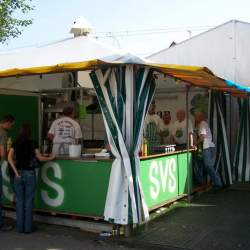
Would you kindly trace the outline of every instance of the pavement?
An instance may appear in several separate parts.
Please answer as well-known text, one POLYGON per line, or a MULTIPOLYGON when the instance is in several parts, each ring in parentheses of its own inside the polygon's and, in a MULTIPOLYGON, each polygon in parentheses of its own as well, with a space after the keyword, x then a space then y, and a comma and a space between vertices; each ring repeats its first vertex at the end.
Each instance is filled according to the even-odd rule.
POLYGON ((216 193, 204 193, 195 195, 191 202, 178 202, 170 208, 162 209, 151 215, 157 217, 149 223, 139 228, 134 236, 128 238, 122 237, 112 237, 102 238, 98 235, 84 232, 77 229, 40 223, 36 224, 37 230, 31 234, 19 234, 14 231, 6 232, 0 232, 0 250, 71 250, 94 249, 120 249, 124 250, 131 249, 146 249, 187 250, 244 250, 250 250, 250 184, 236 184, 231 187, 220 191, 216 193))
POLYGON ((146 249, 188 250, 235 250, 239 249, 246 250, 250 250, 250 184, 236 184, 229 188, 222 189, 216 193, 212 193, 206 192, 195 196, 191 202, 182 202, 175 205, 175 207, 163 215, 152 221, 134 237, 127 239, 128 243, 146 249))
MULTIPOLYGON (((115 249, 126 250, 131 249, 138 250, 142 248, 133 246, 126 246, 122 243, 112 238, 102 239, 99 235, 91 233, 87 233, 80 230, 67 227, 37 223, 35 224, 37 228, 32 234, 22 234, 18 233, 14 230, 7 232, 0 232, 0 250, 86 250, 111 250, 115 249)), ((13 224, 13 221, 7 220, 8 224, 13 224)))

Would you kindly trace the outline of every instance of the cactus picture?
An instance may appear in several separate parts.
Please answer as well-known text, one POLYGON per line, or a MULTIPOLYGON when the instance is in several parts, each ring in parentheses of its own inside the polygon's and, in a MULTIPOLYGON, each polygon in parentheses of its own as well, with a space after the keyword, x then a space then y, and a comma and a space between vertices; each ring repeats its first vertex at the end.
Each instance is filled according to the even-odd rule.
POLYGON ((201 94, 199 93, 192 98, 191 103, 190 113, 193 115, 194 115, 194 113, 198 111, 203 112, 207 117, 208 111, 208 103, 209 99, 208 94, 201 94))
POLYGON ((183 132, 181 128, 178 128, 176 131, 175 137, 176 136, 178 138, 182 137, 183 136, 183 132))

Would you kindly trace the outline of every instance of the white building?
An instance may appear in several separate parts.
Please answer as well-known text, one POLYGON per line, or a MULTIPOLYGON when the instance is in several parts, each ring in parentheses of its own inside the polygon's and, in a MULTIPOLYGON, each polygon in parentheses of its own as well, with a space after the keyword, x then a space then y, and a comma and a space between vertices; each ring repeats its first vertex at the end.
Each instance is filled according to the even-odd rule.
POLYGON ((250 75, 249 71, 250 65, 250 51, 249 47, 250 41, 250 23, 243 22, 235 20, 232 20, 193 37, 180 43, 160 51, 148 56, 148 59, 161 63, 172 64, 190 65, 201 66, 205 66, 212 70, 215 74, 225 79, 233 81, 241 84, 250 86, 250 75))

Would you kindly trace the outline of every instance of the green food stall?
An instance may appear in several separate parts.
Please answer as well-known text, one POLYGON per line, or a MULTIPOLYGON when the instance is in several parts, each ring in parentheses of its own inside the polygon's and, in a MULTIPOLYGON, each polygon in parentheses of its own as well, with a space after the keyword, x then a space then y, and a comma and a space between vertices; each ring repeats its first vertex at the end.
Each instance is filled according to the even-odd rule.
MULTIPOLYGON (((152 63, 130 54, 111 54, 109 49, 100 55, 96 54, 98 44, 84 36, 54 44, 21 53, 12 55, 1 55, 0 66, 0 86, 8 78, 24 78, 28 79, 30 75, 40 75, 40 79, 45 75, 66 72, 90 71, 90 76, 102 113, 108 140, 113 155, 113 159, 91 158, 79 158, 59 157, 55 160, 44 164, 37 172, 37 187, 35 201, 35 209, 56 213, 102 218, 113 224, 126 225, 137 224, 149 219, 149 211, 180 197, 189 194, 192 183, 191 152, 187 150, 148 156, 139 158, 139 152, 142 138, 144 121, 146 114, 155 92, 155 72, 160 73, 198 87, 207 87, 212 89, 226 91, 237 94, 245 94, 232 86, 228 87, 226 82, 222 79, 217 77, 205 68, 173 65, 161 65, 152 63), (34 54, 38 55, 34 61, 34 54), (81 49, 77 50, 80 43, 81 49)), ((33 124, 34 138, 40 141, 41 131, 39 90, 35 95, 37 103, 23 106, 27 101, 22 101, 13 106, 14 102, 20 98, 17 94, 6 98, 3 88, 3 96, 0 96, 0 107, 1 113, 13 113, 17 118, 17 125, 25 121, 29 121, 33 124), (9 101, 9 103, 1 104, 2 100, 9 101), (38 110, 35 114, 33 108, 38 110)), ((4 162, 2 166, 4 205, 12 205, 13 194, 9 183, 8 168, 4 162)), ((25 100, 33 101, 32 93, 25 95, 25 100)), ((32 85, 36 84, 35 80, 32 85)))
MULTIPOLYGON (((35 210, 60 215, 76 215, 80 217, 87 217, 103 219, 106 199, 113 159, 100 158, 73 158, 65 157, 58 157, 53 161, 42 164, 41 168, 36 170, 37 176, 37 186, 35 200, 35 210)), ((192 173, 190 165, 191 161, 191 153, 186 151, 180 151, 178 152, 164 153, 155 155, 140 157, 140 177, 146 203, 150 211, 155 209, 171 201, 178 199, 189 193, 192 185, 192 173)), ((40 142, 41 121, 40 116, 41 95, 38 93, 33 93, 22 91, 0 90, 0 112, 1 116, 10 113, 16 118, 16 124, 10 132, 9 136, 14 139, 22 122, 29 122, 32 127, 32 138, 40 142)), ((10 184, 9 168, 6 162, 2 162, 3 189, 3 205, 9 207, 13 207, 14 194, 10 184)))

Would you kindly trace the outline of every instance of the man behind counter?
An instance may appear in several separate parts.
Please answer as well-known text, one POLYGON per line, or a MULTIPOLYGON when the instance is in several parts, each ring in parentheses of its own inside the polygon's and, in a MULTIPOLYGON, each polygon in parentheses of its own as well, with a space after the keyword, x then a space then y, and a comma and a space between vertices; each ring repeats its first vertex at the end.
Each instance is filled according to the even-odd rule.
POLYGON ((163 137, 163 144, 166 145, 172 144, 171 143, 172 126, 171 119, 171 115, 170 111, 164 111, 163 114, 162 121, 163 119, 162 129, 163 133, 162 131, 163 137))
MULTIPOLYGON (((179 150, 186 149, 187 147, 187 143, 188 139, 187 134, 187 123, 185 111, 183 109, 179 109, 178 111, 177 109, 176 116, 177 120, 174 123, 172 129, 172 139, 176 145, 176 148, 179 150)), ((192 124, 190 120, 188 120, 188 130, 189 142, 191 149, 193 146, 193 128, 192 124)))
POLYGON ((62 117, 55 120, 52 124, 50 129, 48 133, 48 136, 49 140, 53 141, 53 143, 52 154, 57 155, 68 155, 69 153, 69 145, 72 144, 77 144, 82 137, 82 132, 79 124, 73 119, 75 116, 75 112, 73 107, 69 106, 63 109, 63 115, 62 117))
POLYGON ((162 142, 162 121, 160 117, 156 114, 155 113, 156 106, 154 101, 153 101, 150 106, 148 112, 148 113, 146 116, 144 126, 144 138, 146 138, 148 142, 148 150, 151 155, 155 146, 159 146, 162 142))

